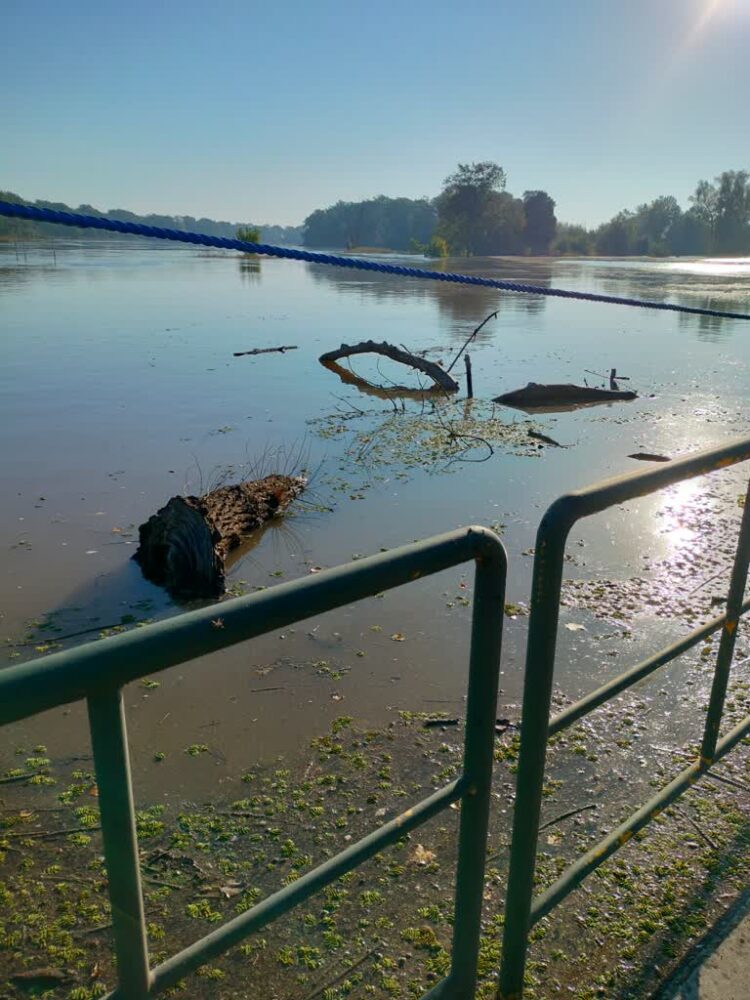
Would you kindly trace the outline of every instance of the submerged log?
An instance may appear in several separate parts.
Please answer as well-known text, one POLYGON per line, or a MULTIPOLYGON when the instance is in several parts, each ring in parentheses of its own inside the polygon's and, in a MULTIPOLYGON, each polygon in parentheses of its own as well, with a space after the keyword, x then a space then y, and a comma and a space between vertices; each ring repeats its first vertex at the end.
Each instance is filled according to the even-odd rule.
POLYGON ((637 398, 637 393, 633 391, 616 391, 572 384, 539 384, 531 382, 525 387, 497 397, 492 401, 503 404, 523 408, 547 407, 561 405, 582 405, 619 400, 631 400, 637 398))
POLYGON ((133 558, 138 562, 145 577, 155 584, 165 587, 173 596, 185 598, 218 597, 225 592, 225 565, 228 554, 242 543, 253 531, 272 518, 281 515, 292 501, 303 491, 307 481, 299 477, 272 475, 262 479, 219 488, 203 496, 176 496, 139 528, 139 547, 133 558))
POLYGON ((319 361, 327 367, 329 362, 335 362, 342 358, 360 354, 374 353, 384 356, 422 372, 432 379, 434 383, 447 392, 456 392, 460 389, 458 383, 442 368, 437 364, 403 349, 384 342, 379 343, 371 340, 350 346, 343 343, 340 348, 321 355, 319 361))

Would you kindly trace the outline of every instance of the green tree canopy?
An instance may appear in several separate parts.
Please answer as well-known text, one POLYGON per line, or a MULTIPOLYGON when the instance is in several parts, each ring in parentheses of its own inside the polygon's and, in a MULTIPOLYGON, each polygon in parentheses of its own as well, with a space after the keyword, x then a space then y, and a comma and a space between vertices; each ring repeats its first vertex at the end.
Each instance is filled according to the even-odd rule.
POLYGON ((237 228, 236 238, 240 241, 259 244, 261 240, 261 232, 260 228, 252 226, 242 226, 237 228))
POLYGON ((458 170, 444 181, 443 190, 436 200, 439 222, 439 234, 445 238, 453 252, 469 255, 494 252, 487 247, 492 243, 491 234, 494 220, 500 220, 507 229, 508 205, 498 201, 498 196, 505 190, 506 174, 502 167, 490 161, 476 163, 458 165, 458 170))
POLYGON ((548 254, 557 229, 557 220, 555 216, 555 202, 545 191, 538 190, 534 191, 526 191, 523 196, 524 220, 524 239, 525 245, 533 254, 540 255, 548 254))
POLYGON ((435 230, 437 218, 435 209, 427 199, 390 198, 380 196, 370 200, 352 203, 340 201, 328 208, 317 210, 307 217, 304 223, 304 245, 310 247, 330 248, 357 247, 375 247, 396 250, 410 250, 413 241, 420 244, 428 244, 435 230))

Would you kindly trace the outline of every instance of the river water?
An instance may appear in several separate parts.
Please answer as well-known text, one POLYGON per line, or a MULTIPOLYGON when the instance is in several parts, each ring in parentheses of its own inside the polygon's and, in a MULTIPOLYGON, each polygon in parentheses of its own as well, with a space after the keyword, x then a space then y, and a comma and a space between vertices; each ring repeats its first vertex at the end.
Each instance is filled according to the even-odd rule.
MULTIPOLYGON (((309 470, 308 500, 263 533, 232 565, 228 583, 237 591, 263 587, 457 526, 480 522, 500 529, 510 554, 509 602, 527 604, 535 529, 546 506, 563 491, 639 466, 629 454, 648 451, 673 457, 746 434, 750 425, 750 323, 525 296, 308 265, 128 242, 61 242, 54 247, 0 247, 0 313, 3 331, 0 376, 0 543, 4 555, 0 591, 0 631, 9 644, 7 663, 42 654, 52 638, 82 632, 63 647, 111 627, 180 611, 132 562, 138 526, 177 492, 200 492, 222 480, 258 472, 309 470), (431 408, 420 400, 394 404, 342 383, 316 360, 325 350, 367 339, 386 340, 448 363, 479 321, 498 309, 471 347, 475 396, 481 401, 534 381, 602 383, 596 374, 616 367, 640 394, 636 401, 536 417, 498 407, 491 417, 514 427, 517 442, 472 443, 459 453, 430 447, 412 430, 431 408), (297 351, 233 358, 235 350, 295 344, 297 351), (524 435, 532 425, 565 446, 538 446, 524 435)), ((472 579, 468 569, 451 571, 252 643, 166 672, 158 689, 132 685, 126 696, 136 775, 143 792, 199 796, 252 761, 299 751, 337 715, 348 714, 377 726, 394 708, 462 714, 472 579), (192 743, 211 750, 195 760, 182 753, 192 743), (167 754, 157 773, 151 762, 155 751, 167 754)), ((446 268, 542 284, 740 311, 750 309, 750 260, 633 260, 477 259, 444 264, 446 268)), ((708 527, 698 531, 710 487, 691 482, 580 526, 571 537, 570 575, 622 578, 717 547, 708 527)), ((564 612, 557 683, 573 697, 626 665, 591 614, 564 612), (585 623, 585 631, 565 631, 569 622, 585 623)), ((88 753, 80 705, 3 731, 3 752, 42 736, 53 757, 88 753)), ((520 697, 526 620, 522 613, 506 620, 500 712, 513 715, 520 697)), ((680 630, 645 614, 638 630, 617 639, 634 657, 680 630)), ((354 369, 371 379, 409 380, 412 374, 362 360, 354 369)), ((459 402, 437 419, 450 425, 458 413, 488 417, 486 402, 473 411, 459 402)), ((742 475, 730 473, 734 495, 742 475)))

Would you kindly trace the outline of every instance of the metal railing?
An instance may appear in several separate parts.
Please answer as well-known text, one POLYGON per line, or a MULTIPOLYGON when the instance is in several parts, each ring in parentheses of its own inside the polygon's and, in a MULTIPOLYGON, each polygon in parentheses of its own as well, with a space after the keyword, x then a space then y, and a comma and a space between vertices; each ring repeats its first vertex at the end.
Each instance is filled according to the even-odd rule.
POLYGON ((541 521, 537 535, 524 686, 521 737, 499 991, 499 1000, 519 1000, 522 996, 529 933, 534 925, 552 910, 589 875, 687 789, 750 732, 750 716, 719 739, 721 721, 739 619, 750 607, 750 600, 744 601, 750 558, 750 483, 746 494, 725 612, 617 677, 551 718, 550 713, 565 546, 570 530, 581 519, 640 496, 647 495, 672 484, 750 459, 750 437, 649 470, 619 477, 561 497, 552 504, 541 521), (548 739, 680 655, 720 628, 721 636, 699 757, 645 804, 565 870, 548 889, 534 899, 533 888, 546 753, 548 739))
MULTIPOLYGON (((214 628, 214 606, 0 672, 0 726, 76 700, 87 699, 99 799, 119 984, 108 1000, 144 1000, 164 990, 459 800, 461 804, 451 967, 449 975, 429 991, 424 1000, 471 1000, 475 996, 493 757, 507 557, 498 536, 484 528, 469 527, 221 604, 222 628, 214 628), (364 838, 152 969, 149 964, 126 730, 121 688, 126 683, 471 560, 476 562, 463 769, 461 776, 364 838)), ((522 995, 529 931, 591 873, 750 733, 750 716, 720 738, 720 727, 739 619, 750 607, 744 596, 750 562, 750 484, 747 490, 725 612, 588 694, 553 718, 550 714, 563 564, 568 533, 580 519, 678 482, 750 459, 749 437, 651 470, 620 477, 559 498, 546 512, 537 533, 522 714, 521 739, 499 987, 500 1000, 518 1000, 522 995), (532 896, 548 739, 719 630, 721 637, 699 758, 572 865, 541 896, 532 896)))
POLYGON ((456 531, 221 604, 221 628, 214 627, 216 605, 0 672, 0 726, 73 701, 86 698, 98 789, 104 852, 108 876, 118 983, 109 1000, 144 1000, 176 984, 187 974, 217 956, 454 803, 461 800, 451 972, 426 995, 470 1000, 475 995, 492 770, 507 558, 498 536, 481 527, 456 531), (338 854, 152 969, 149 961, 122 688, 123 684, 471 560, 476 562, 463 765, 461 776, 338 854))

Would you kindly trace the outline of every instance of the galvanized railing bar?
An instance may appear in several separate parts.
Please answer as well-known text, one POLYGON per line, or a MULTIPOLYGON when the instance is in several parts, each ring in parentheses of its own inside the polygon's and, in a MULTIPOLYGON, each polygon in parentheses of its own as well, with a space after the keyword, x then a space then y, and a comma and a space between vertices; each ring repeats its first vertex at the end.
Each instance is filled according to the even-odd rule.
POLYGON ((464 774, 472 784, 462 803, 458 847, 458 861, 455 885, 454 923, 450 983, 452 1000, 472 1000, 475 995, 484 887, 484 877, 495 744, 495 735, 502 628, 497 626, 497 617, 503 614, 506 579, 506 556, 502 546, 497 545, 494 558, 479 559, 476 565, 464 752, 464 774))
POLYGON ((0 726, 32 715, 138 679, 164 669, 222 649, 437 572, 493 551, 498 539, 491 530, 480 527, 469 527, 363 559, 356 563, 323 571, 315 576, 285 583, 252 595, 229 600, 138 629, 0 671, 0 726), (211 624, 220 617, 221 628, 211 624))
MULTIPOLYGON (((457 1000, 457 995, 455 991, 453 978, 450 974, 430 989, 428 993, 423 996, 420 1000, 457 1000)), ((469 1000, 474 1000, 473 996, 469 996, 469 1000)))
MULTIPOLYGON (((534 900, 531 910, 530 922, 532 926, 545 916, 579 885, 583 879, 627 843, 630 838, 643 828, 710 769, 711 764, 702 759, 698 759, 624 822, 566 869, 554 884, 534 900)), ((740 741, 750 733, 750 715, 716 744, 713 762, 720 760, 740 741)))
POLYGON ((748 483, 738 540, 727 599, 726 621, 722 630, 701 748, 701 755, 708 763, 713 757, 714 751, 719 735, 724 704, 736 639, 739 620, 742 610, 750 563, 750 483, 748 483))
MULTIPOLYGON (((151 996, 172 986, 189 973, 308 898, 320 889, 334 881, 437 814, 465 795, 470 788, 470 782, 465 775, 444 787, 348 848, 273 894, 252 908, 186 948, 152 970, 151 996)), ((113 1000, 125 1000, 126 994, 118 989, 108 996, 113 1000)))
POLYGON ((524 682, 521 735, 506 904, 502 952, 503 956, 498 993, 499 1000, 517 1000, 522 994, 534 887, 533 885, 550 717, 560 599, 566 543, 570 530, 577 521, 613 506, 656 491, 673 483, 722 469, 750 458, 750 438, 743 438, 717 448, 710 448, 656 468, 620 476, 562 496, 547 509, 537 530, 524 682))
MULTIPOLYGON (((551 719, 548 732, 550 736, 562 731, 593 710, 676 658, 722 627, 727 620, 726 614, 716 617, 650 657, 642 661, 563 710, 551 719)), ((740 616, 750 610, 750 597, 741 605, 740 616)))
POLYGON ((121 690, 115 689, 88 699, 88 711, 100 811, 119 983, 119 996, 126 1000, 139 1000, 148 995, 150 981, 147 938, 140 877, 139 859, 125 718, 121 690))
POLYGON ((542 524, 549 519, 565 522, 570 526, 578 520, 640 496, 644 496, 675 483, 740 463, 750 458, 750 438, 744 437, 719 447, 712 447, 646 470, 639 470, 601 481, 583 489, 572 491, 562 496, 552 504, 544 518, 542 524))

